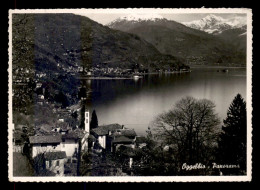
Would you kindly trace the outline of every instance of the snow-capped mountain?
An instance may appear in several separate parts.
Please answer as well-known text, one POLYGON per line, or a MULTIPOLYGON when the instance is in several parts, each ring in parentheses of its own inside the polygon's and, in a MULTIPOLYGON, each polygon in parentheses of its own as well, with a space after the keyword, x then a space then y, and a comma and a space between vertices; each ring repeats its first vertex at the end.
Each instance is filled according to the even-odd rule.
POLYGON ((219 34, 226 30, 231 29, 240 28, 246 25, 246 19, 245 17, 241 17, 239 16, 227 19, 225 19, 219 16, 213 15, 215 14, 211 14, 201 19, 189 22, 185 22, 181 23, 189 27, 203 31, 204 31, 211 34, 219 34))
POLYGON ((106 25, 110 28, 117 29, 120 27, 120 30, 123 31, 127 31, 133 27, 131 26, 136 26, 136 24, 138 24, 142 25, 142 23, 151 23, 164 22, 169 21, 160 15, 156 14, 148 14, 150 15, 144 14, 133 14, 129 15, 120 17, 106 25))
POLYGON ((120 17, 117 19, 108 24, 108 25, 112 25, 114 23, 122 21, 130 21, 134 22, 147 21, 154 21, 166 19, 160 15, 156 14, 131 14, 129 15, 120 17))
MULTIPOLYGON (((221 59, 222 63, 232 62, 245 63, 245 54, 241 50, 246 43, 241 43, 241 46, 236 44, 234 45, 233 41, 228 39, 237 39, 236 36, 246 32, 235 29, 232 29, 236 31, 225 30, 221 35, 221 37, 210 34, 206 32, 191 28, 184 25, 173 20, 166 19, 159 15, 132 15, 125 17, 120 17, 107 25, 109 28, 133 34, 138 36, 154 46, 158 50, 163 54, 170 55, 177 57, 186 62, 201 62, 209 64, 215 64, 221 59)), ((217 19, 212 18, 211 23, 212 25, 220 20, 224 23, 225 22, 223 18, 217 19)), ((239 43, 241 40, 233 40, 239 43)), ((207 18, 203 19, 207 21, 207 18)), ((241 39, 245 39, 242 36, 241 39)))

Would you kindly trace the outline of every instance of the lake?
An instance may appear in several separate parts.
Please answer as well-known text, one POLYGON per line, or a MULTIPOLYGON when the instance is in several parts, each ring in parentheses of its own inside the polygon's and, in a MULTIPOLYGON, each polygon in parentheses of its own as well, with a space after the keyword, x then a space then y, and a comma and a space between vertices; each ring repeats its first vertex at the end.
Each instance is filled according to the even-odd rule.
POLYGON ((88 106, 91 112, 94 108, 97 114, 99 125, 105 124, 118 123, 124 125, 128 128, 134 128, 138 135, 144 135, 150 122, 159 114, 173 108, 175 103, 184 97, 189 96, 200 99, 205 98, 213 101, 216 106, 216 110, 222 122, 226 116, 228 108, 233 99, 239 92, 245 100, 246 98, 246 68, 228 68, 229 72, 217 72, 218 68, 192 68, 192 73, 170 74, 152 74, 145 76, 136 80, 132 79, 118 80, 87 80, 86 83, 91 89, 91 101, 88 102, 88 106))

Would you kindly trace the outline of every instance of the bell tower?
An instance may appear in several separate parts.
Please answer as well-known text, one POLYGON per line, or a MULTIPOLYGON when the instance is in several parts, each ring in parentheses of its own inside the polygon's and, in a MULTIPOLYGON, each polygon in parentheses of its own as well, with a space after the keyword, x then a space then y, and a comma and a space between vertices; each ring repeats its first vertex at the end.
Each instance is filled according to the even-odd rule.
POLYGON ((87 109, 85 109, 85 130, 88 134, 90 131, 90 123, 89 110, 87 109))

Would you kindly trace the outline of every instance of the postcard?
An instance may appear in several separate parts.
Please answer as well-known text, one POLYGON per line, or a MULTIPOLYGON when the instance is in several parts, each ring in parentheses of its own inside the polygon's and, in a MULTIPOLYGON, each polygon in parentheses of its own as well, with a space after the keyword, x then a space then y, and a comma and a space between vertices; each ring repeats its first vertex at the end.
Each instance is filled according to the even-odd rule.
POLYGON ((198 9, 129 8, 125 9, 37 9, 9 10, 9 73, 8 154, 9 180, 13 182, 175 182, 251 181, 252 177, 252 18, 252 10, 243 8, 198 9))

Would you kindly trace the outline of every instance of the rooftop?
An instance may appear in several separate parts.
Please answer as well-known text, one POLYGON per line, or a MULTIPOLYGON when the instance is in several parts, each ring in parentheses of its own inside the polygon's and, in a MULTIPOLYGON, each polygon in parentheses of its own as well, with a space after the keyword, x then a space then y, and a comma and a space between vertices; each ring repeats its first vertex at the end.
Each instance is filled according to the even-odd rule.
POLYGON ((81 105, 79 104, 75 104, 67 108, 70 109, 72 111, 77 111, 75 110, 81 109, 81 105))
POLYGON ((47 132, 45 133, 51 132, 51 131, 54 127, 52 125, 46 124, 43 124, 36 126, 36 130, 40 131, 41 132, 47 132))
POLYGON ((108 125, 105 125, 99 126, 96 128, 91 130, 94 132, 94 133, 100 136, 104 135, 108 135, 109 133, 109 131, 115 131, 117 129, 122 129, 123 127, 122 125, 116 124, 112 124, 108 125))
POLYGON ((62 135, 57 134, 59 135, 53 135, 37 136, 30 136, 29 138, 29 142, 32 144, 40 144, 47 143, 45 144, 50 143, 60 143, 62 141, 61 136, 62 135))
POLYGON ((136 137, 136 143, 146 143, 146 141, 147 141, 145 137, 136 137))
POLYGON ((64 151, 58 151, 56 152, 46 152, 44 155, 45 159, 48 160, 54 160, 63 159, 67 157, 66 154, 66 152, 64 151))
POLYGON ((133 137, 137 136, 135 130, 133 129, 119 129, 115 130, 115 131, 112 136, 121 136, 122 135, 128 137, 133 137))
POLYGON ((124 136, 120 136, 118 137, 111 142, 116 143, 133 143, 133 140, 128 138, 129 137, 124 136))
POLYGON ((77 133, 73 131, 69 131, 67 134, 63 135, 62 134, 62 139, 70 139, 77 140, 79 138, 77 133))
POLYGON ((61 127, 59 128, 63 131, 68 131, 69 129, 69 124, 65 122, 61 122, 57 123, 56 127, 61 127))

